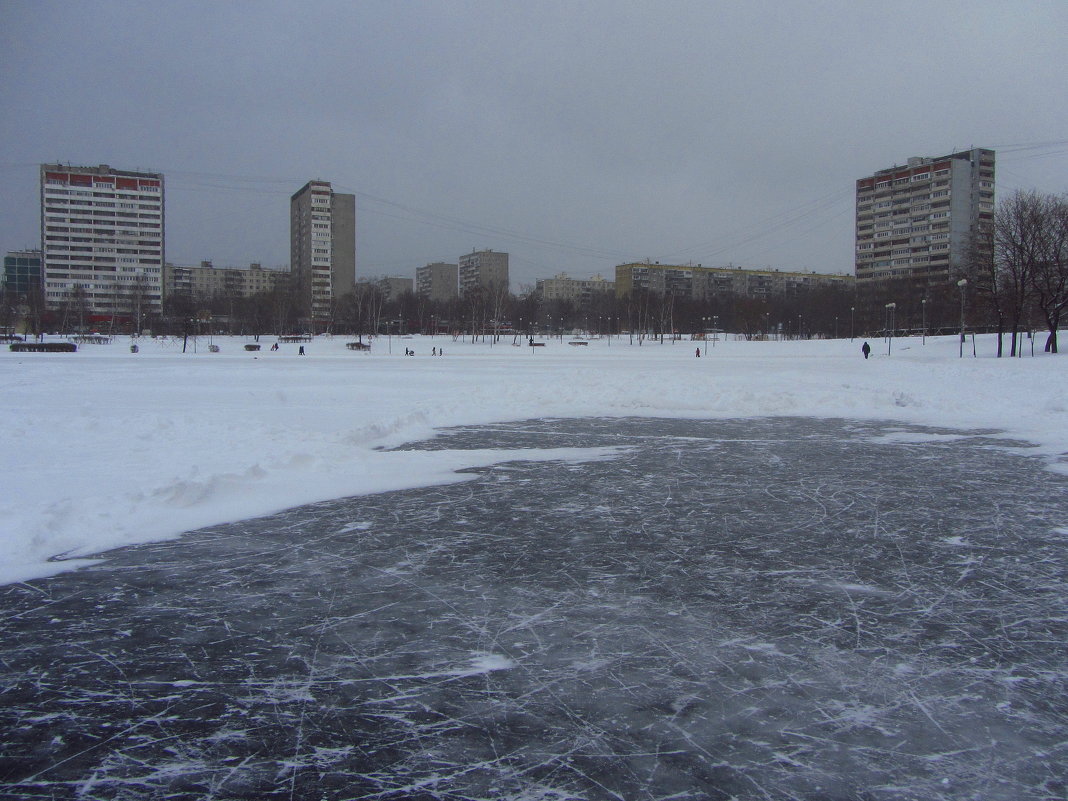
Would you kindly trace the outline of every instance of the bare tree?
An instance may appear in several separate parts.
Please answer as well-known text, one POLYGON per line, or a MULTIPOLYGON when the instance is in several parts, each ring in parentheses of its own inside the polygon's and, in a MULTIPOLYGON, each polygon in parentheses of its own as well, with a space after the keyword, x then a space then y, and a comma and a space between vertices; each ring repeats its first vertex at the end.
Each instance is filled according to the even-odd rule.
POLYGON ((1031 273, 1035 302, 1047 325, 1048 334, 1045 346, 1046 352, 1058 353, 1057 332, 1061 318, 1068 305, 1068 197, 1046 196, 1041 198, 1042 224, 1038 257, 1031 273))
POLYGON ((993 321, 997 338, 997 358, 1003 357, 1003 340, 1006 317, 1006 305, 1009 301, 1008 283, 1004 280, 999 267, 1001 263, 994 258, 993 235, 992 231, 980 231, 973 235, 968 245, 964 267, 965 276, 993 321))
POLYGON ((999 291, 1004 299, 1005 308, 1008 314, 1011 331, 1010 355, 1016 355, 1018 347, 1022 347, 1021 329, 1034 289, 1033 275, 1037 265, 1042 260, 1045 205, 1044 199, 1035 192, 1019 190, 998 205, 994 220, 993 269, 1000 284, 999 291))

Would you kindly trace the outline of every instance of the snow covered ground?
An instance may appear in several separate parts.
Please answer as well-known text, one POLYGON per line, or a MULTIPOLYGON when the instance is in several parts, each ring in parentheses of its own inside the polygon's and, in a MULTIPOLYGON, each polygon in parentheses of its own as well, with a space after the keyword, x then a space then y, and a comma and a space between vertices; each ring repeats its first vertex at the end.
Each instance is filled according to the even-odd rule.
MULTIPOLYGON (((346 337, 317 337, 300 357, 296 343, 269 351, 273 338, 263 338, 260 353, 244 351, 245 339, 214 338, 220 352, 210 352, 205 337, 183 354, 181 340, 141 340, 136 354, 125 337, 106 345, 82 345, 76 354, 0 353, 0 391, 4 412, 0 514, 0 584, 42 577, 86 563, 80 558, 120 545, 170 538, 197 527, 269 513, 291 506, 338 497, 462 480, 455 470, 502 461, 504 451, 386 450, 402 443, 431 436, 437 428, 543 417, 608 416, 723 418, 782 416, 891 420, 947 427, 995 429, 1038 446, 1028 452, 1047 458, 1052 469, 1068 471, 1068 358, 1037 354, 1019 359, 995 359, 992 338, 978 338, 978 358, 959 358, 955 338, 902 339, 872 342, 872 359, 862 359, 859 340, 780 342, 720 341, 697 360, 693 341, 633 344, 624 336, 575 348, 556 338, 539 349, 457 341, 449 337, 376 340, 370 354, 346 350, 346 337), (444 347, 443 356, 431 356, 431 347, 444 347)), ((522 458, 562 458, 567 452, 530 450, 522 458)))

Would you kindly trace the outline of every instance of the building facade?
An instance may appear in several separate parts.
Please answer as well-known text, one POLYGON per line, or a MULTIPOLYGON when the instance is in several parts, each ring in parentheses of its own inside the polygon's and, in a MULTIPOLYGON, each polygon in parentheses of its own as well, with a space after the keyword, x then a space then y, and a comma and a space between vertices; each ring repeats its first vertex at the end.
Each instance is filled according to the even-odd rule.
POLYGON ((977 148, 932 158, 911 157, 905 166, 888 168, 856 181, 855 274, 858 282, 903 277, 914 277, 928 281, 945 281, 963 265, 972 238, 993 225, 995 182, 995 154, 993 150, 977 148))
POLYGON ((420 297, 433 301, 447 302, 458 297, 458 265, 440 262, 435 262, 416 269, 416 291, 420 297))
POLYGON ((120 170, 104 165, 91 167, 43 163, 40 168, 42 261, 45 301, 47 308, 76 307, 86 323, 118 316, 141 319, 147 314, 161 311, 163 265, 165 261, 165 204, 163 173, 120 170))
POLYGON ((464 295, 477 288, 492 292, 503 290, 506 293, 509 289, 509 253, 485 250, 463 255, 458 259, 459 293, 464 295))
POLYGON ((333 301, 353 289, 356 281, 355 246, 355 195, 333 192, 330 182, 315 180, 309 182, 291 197, 291 270, 306 303, 310 326, 315 330, 325 327, 330 319, 333 301))
POLYGON ((265 269, 258 263, 252 263, 246 268, 215 268, 211 261, 202 261, 199 266, 165 265, 163 288, 165 297, 185 295, 196 300, 206 301, 218 297, 247 297, 281 288, 288 288, 291 275, 289 271, 277 269, 265 269))
POLYGON ((378 279, 376 285, 381 292, 386 300, 392 300, 397 298, 406 292, 412 293, 414 289, 414 283, 413 278, 388 276, 378 279))
POLYGON ((17 300, 42 289, 42 254, 40 250, 22 250, 20 251, 10 251, 5 255, 3 273, 0 277, 0 285, 6 298, 17 300))
POLYGON ((607 280, 598 274, 589 279, 572 279, 565 273, 561 273, 550 279, 541 279, 536 281, 536 292, 542 300, 549 301, 559 300, 583 306, 587 305, 599 294, 611 294, 615 292, 615 282, 607 280))
POLYGON ((622 298, 637 291, 701 300, 726 295, 756 298, 795 294, 807 289, 830 286, 853 286, 853 276, 771 270, 753 270, 737 268, 709 268, 698 265, 666 265, 645 262, 624 264, 616 267, 615 289, 617 297, 622 298))

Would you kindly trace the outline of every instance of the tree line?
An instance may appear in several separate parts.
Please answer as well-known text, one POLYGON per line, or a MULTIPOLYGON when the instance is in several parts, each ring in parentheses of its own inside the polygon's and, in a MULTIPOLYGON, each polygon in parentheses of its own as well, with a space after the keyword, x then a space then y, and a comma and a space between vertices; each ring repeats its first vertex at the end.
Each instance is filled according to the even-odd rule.
POLYGON ((1022 345, 1022 334, 1041 326, 1046 332, 1045 351, 1058 352, 1057 332, 1068 303, 1068 197, 1038 193, 1033 191, 1016 191, 997 205, 992 228, 974 237, 966 267, 960 278, 974 287, 978 311, 998 335, 998 357, 1002 356, 1004 335, 1009 334, 1011 355, 1019 355, 1022 345))
MULTIPOLYGON (((543 299, 531 286, 514 295, 501 287, 480 288, 447 301, 435 301, 410 292, 389 298, 376 283, 361 283, 332 302, 327 320, 310 320, 306 295, 297 280, 252 296, 217 294, 209 298, 180 294, 164 297, 160 314, 133 288, 118 331, 147 330, 167 334, 228 333, 253 336, 292 333, 330 333, 358 337, 392 334, 438 334, 485 339, 506 336, 623 335, 639 341, 704 335, 721 330, 750 339, 871 337, 953 333, 963 329, 998 333, 998 356, 1003 355, 1003 338, 1009 337, 1009 355, 1021 355, 1025 338, 1040 329, 1046 331, 1045 350, 1057 352, 1057 330, 1068 303, 1068 198, 1020 190, 999 203, 991 227, 973 238, 966 260, 950 278, 936 283, 915 277, 805 288, 764 297, 737 296, 729 293, 697 298, 639 290, 619 298, 613 293, 592 293, 582 302, 543 299)), ((0 327, 11 328, 19 312, 28 308, 30 331, 73 330, 86 319, 75 296, 59 309, 46 311, 39 291, 28 296, 0 298, 0 327)))

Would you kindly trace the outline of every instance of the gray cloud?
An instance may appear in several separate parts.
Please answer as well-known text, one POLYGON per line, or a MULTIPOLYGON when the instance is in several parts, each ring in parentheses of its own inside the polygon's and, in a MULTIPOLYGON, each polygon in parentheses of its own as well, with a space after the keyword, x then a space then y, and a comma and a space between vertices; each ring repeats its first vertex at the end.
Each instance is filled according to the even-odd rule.
POLYGON ((38 240, 37 163, 52 160, 160 169, 168 175, 168 258, 185 264, 209 257, 219 264, 288 262, 288 195, 313 176, 358 193, 358 270, 363 274, 410 274, 424 262, 453 258, 474 246, 511 251, 514 288, 564 269, 577 276, 608 271, 620 260, 646 258, 844 272, 852 269, 852 189, 855 178, 915 155, 934 155, 969 146, 999 146, 999 192, 1022 186, 1060 192, 1068 189, 1063 92, 1068 5, 1049 3, 815 3, 597 2, 44 3, 7 0, 0 5, 0 102, 1 248, 24 247, 38 240), (1053 142, 1029 151, 1008 145, 1053 142))

